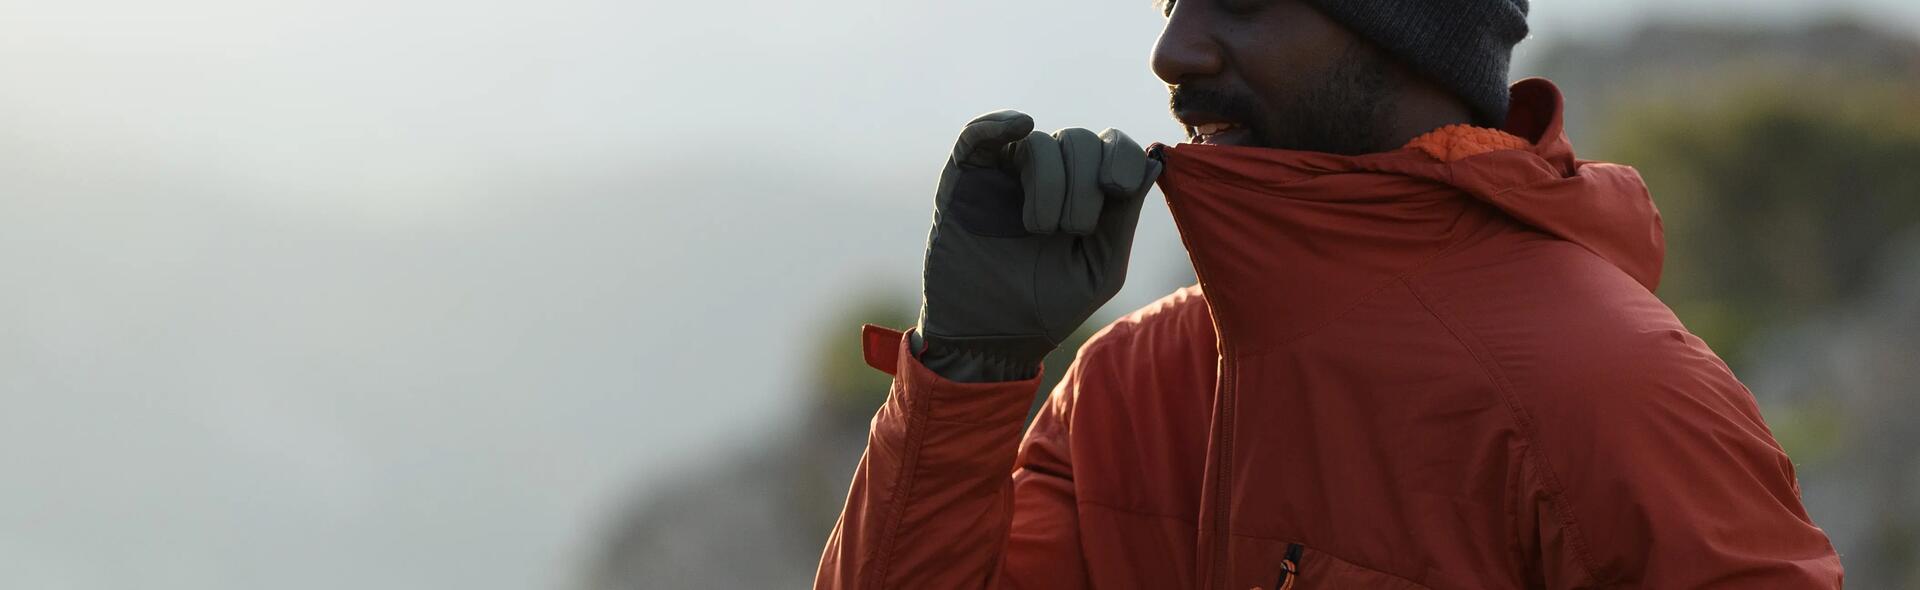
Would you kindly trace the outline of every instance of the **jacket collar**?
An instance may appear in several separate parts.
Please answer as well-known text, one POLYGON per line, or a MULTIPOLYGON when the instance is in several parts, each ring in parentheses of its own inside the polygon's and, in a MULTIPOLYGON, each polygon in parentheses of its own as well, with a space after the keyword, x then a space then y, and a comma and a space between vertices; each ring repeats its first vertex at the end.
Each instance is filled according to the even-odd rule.
POLYGON ((1276 346, 1312 332, 1364 298, 1492 226, 1501 215, 1590 249, 1651 289, 1657 286, 1663 249, 1658 214, 1638 174, 1628 167, 1578 161, 1564 133, 1561 94, 1550 82, 1537 78, 1515 83, 1506 131, 1531 142, 1523 149, 1501 149, 1445 162, 1415 148, 1353 157, 1300 151, 1187 144, 1156 147, 1167 167, 1159 181, 1200 279, 1222 338, 1246 346, 1276 346))

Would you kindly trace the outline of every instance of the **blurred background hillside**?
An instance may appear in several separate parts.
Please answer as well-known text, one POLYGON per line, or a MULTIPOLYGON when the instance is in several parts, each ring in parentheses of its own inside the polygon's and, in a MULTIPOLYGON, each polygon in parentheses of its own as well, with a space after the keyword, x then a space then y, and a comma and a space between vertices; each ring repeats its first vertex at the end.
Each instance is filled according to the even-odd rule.
MULTIPOLYGON (((1049 126, 1120 127, 1147 141, 1179 138, 1144 59, 1161 20, 1147 2, 632 3, 409 0, 289 1, 0 3, 0 290, 0 527, 0 588, 698 588, 805 587, 887 381, 858 360, 859 323, 910 324, 934 175, 958 125, 980 111, 1017 106, 1049 126)), ((1807 505, 1841 550, 1851 587, 1920 589, 1920 332, 1920 6, 1907 1, 1633 1, 1539 3, 1513 74, 1553 77, 1569 97, 1570 131, 1583 156, 1639 166, 1665 216, 1670 255, 1661 295, 1747 382, 1797 465, 1807 505)), ((1149 203, 1128 287, 1095 321, 1104 321, 1192 280, 1165 208, 1149 203)))

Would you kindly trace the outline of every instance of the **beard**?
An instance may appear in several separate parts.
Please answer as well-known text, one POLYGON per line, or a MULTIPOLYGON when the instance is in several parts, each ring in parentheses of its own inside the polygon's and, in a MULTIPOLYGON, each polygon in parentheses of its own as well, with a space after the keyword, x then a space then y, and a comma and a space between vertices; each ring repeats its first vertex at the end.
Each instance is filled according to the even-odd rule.
POLYGON ((1298 80, 1284 96, 1260 97, 1244 89, 1231 89, 1192 84, 1173 86, 1170 92, 1170 107, 1175 113, 1190 110, 1214 113, 1234 120, 1249 130, 1253 147, 1321 152, 1344 155, 1359 155, 1396 149, 1390 141, 1388 99, 1394 88, 1391 65, 1378 50, 1360 41, 1349 45, 1338 58, 1313 79, 1298 80))

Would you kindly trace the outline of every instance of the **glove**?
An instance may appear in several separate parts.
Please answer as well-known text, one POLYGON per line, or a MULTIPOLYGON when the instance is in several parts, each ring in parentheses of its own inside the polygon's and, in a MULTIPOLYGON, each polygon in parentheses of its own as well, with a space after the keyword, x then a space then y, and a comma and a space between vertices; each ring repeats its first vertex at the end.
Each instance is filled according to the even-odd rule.
POLYGON ((1033 119, 1024 113, 1006 110, 982 115, 966 125, 941 176, 924 265, 922 307, 911 348, 926 366, 947 379, 968 382, 1022 380, 1035 376, 1041 360, 1122 288, 1142 201, 1163 167, 1123 132, 1109 129, 1098 134, 1076 127, 1049 134, 1033 131, 1033 119))

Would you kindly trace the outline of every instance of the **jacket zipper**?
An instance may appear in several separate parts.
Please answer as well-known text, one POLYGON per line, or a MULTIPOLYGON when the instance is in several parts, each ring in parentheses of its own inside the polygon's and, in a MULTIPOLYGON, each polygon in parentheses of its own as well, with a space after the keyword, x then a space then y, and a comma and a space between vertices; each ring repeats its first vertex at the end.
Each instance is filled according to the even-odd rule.
POLYGON ((1300 574, 1300 562, 1303 551, 1303 544, 1293 543, 1288 546, 1285 554, 1279 579, 1275 583, 1276 590, 1291 590, 1300 574))
POLYGON ((1230 543, 1230 509, 1228 501, 1231 489, 1231 476, 1234 409, 1237 393, 1235 386, 1237 367, 1232 355, 1232 347, 1223 336, 1221 342, 1222 365, 1220 390, 1217 401, 1220 406, 1220 431, 1214 435, 1219 445, 1217 456, 1218 470, 1214 493, 1215 516, 1214 545, 1214 571, 1216 589, 1225 590, 1229 582, 1226 544, 1230 543))
MULTIPOLYGON (((1214 321, 1220 357, 1220 381, 1217 385, 1216 402, 1219 407, 1220 431, 1213 434, 1214 442, 1219 443, 1215 457, 1219 468, 1215 478, 1213 494, 1214 506, 1213 549, 1211 574, 1213 587, 1217 590, 1225 590, 1230 580, 1226 573, 1228 551, 1225 544, 1230 542, 1230 508, 1227 501, 1231 488, 1232 428, 1234 416, 1235 380, 1237 369, 1232 341, 1227 337, 1225 327, 1214 321)), ((1195 274, 1204 294, 1212 289, 1205 270, 1195 261, 1195 274)), ((1184 207, 1169 195, 1167 201, 1177 223, 1184 207)), ((1158 159, 1163 158, 1159 145, 1149 151, 1149 156, 1158 159)), ((1180 239, 1189 252, 1194 251, 1191 241, 1182 233, 1180 239)), ((1209 301, 1209 316, 1218 317, 1211 309, 1213 302, 1209 301)))

